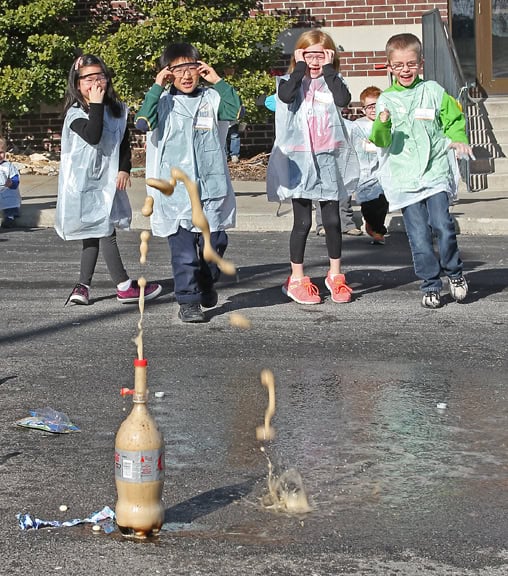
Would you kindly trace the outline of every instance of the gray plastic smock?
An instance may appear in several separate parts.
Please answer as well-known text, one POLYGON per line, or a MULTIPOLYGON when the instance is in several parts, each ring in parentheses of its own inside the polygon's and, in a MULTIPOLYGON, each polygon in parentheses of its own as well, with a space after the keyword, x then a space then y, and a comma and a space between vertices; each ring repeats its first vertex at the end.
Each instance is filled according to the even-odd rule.
MULTIPOLYGON (((203 209, 212 232, 234 227, 236 218, 236 201, 227 166, 225 147, 229 121, 218 121, 220 96, 215 90, 206 88, 201 90, 196 97, 182 94, 174 95, 167 92, 162 95, 158 103, 158 115, 157 128, 147 134, 147 148, 146 171, 147 177, 169 179, 172 166, 179 168, 197 183, 203 209)), ((176 233, 179 227, 195 232, 200 232, 193 225, 190 199, 183 183, 178 182, 172 195, 168 196, 153 188, 147 186, 147 193, 155 199, 151 219, 152 235, 163 237, 176 233)))
POLYGON ((117 118, 112 115, 107 105, 104 109, 104 124, 100 142, 96 145, 89 144, 69 127, 76 118, 88 118, 88 114, 81 108, 75 105, 67 111, 62 131, 61 146, 61 157, 58 187, 58 195, 55 219, 55 229, 59 236, 65 240, 107 237, 112 234, 115 227, 128 228, 131 220, 131 210, 125 190, 116 200, 116 184, 119 167, 119 156, 120 146, 126 129, 128 109, 124 107, 122 116, 117 118))
POLYGON ((267 188, 268 200, 278 202, 296 198, 303 198, 322 201, 331 200, 337 201, 350 195, 355 191, 359 176, 359 168, 357 156, 350 142, 341 113, 334 103, 333 96, 323 77, 312 79, 305 77, 294 101, 289 104, 283 102, 276 96, 275 122, 276 132, 275 140, 267 170, 267 188))

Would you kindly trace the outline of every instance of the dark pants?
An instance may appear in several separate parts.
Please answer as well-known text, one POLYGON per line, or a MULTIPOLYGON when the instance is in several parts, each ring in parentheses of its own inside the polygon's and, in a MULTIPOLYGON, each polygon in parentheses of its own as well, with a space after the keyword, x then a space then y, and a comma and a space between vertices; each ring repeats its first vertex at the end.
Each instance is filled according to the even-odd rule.
POLYGON ((17 207, 13 207, 15 208, 7 208, 3 210, 3 214, 4 218, 8 219, 12 219, 12 220, 19 217, 20 213, 20 209, 17 207))
MULTIPOLYGON (((290 259, 292 263, 297 264, 303 263, 307 238, 312 224, 312 200, 300 198, 292 200, 294 220, 290 238, 290 259)), ((329 259, 339 259, 341 255, 342 242, 341 235, 341 223, 339 215, 338 201, 329 201, 320 201, 319 203, 321 210, 322 221, 326 234, 326 242, 329 259)))
POLYGON ((361 212, 364 219, 370 226, 374 232, 384 235, 388 232, 384 224, 388 208, 388 203, 383 193, 378 198, 361 203, 361 212))
POLYGON ((90 287, 95 269, 99 253, 99 248, 101 249, 107 268, 115 286, 130 279, 124 267, 117 244, 116 231, 109 237, 84 239, 82 242, 82 247, 80 273, 80 277, 79 282, 90 287))
MULTIPOLYGON (((178 304, 191 303, 200 303, 202 293, 210 290, 215 282, 219 279, 220 271, 215 263, 205 261, 203 257, 204 240, 201 233, 192 232, 180 227, 176 233, 168 237, 168 241, 171 252, 171 262, 173 271, 175 296, 178 304)), ((211 232, 211 245, 221 257, 227 248, 228 238, 225 231, 211 232)))

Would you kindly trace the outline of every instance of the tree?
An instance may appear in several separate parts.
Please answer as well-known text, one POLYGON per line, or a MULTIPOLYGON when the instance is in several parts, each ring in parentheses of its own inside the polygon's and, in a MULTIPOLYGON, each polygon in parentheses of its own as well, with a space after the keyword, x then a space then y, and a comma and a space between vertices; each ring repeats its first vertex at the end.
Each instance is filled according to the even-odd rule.
POLYGON ((54 103, 61 101, 65 90, 66 72, 74 43, 72 28, 68 21, 74 9, 74 0, 37 0, 30 2, 4 0, 0 2, 0 112, 9 117, 16 117, 37 108, 41 102, 54 103))
POLYGON ((281 49, 277 44, 278 35, 290 25, 288 18, 269 16, 257 10, 258 2, 254 0, 226 1, 194 0, 164 0, 158 1, 149 0, 133 3, 140 16, 137 22, 123 22, 116 32, 108 35, 96 34, 86 42, 84 48, 88 51, 100 54, 115 72, 115 87, 123 99, 136 108, 151 85, 156 74, 157 60, 168 42, 186 41, 196 46, 203 60, 211 65, 237 88, 246 108, 246 119, 250 122, 266 119, 266 110, 256 108, 255 101, 261 93, 272 93, 275 89, 275 82, 270 72, 282 58, 281 49))

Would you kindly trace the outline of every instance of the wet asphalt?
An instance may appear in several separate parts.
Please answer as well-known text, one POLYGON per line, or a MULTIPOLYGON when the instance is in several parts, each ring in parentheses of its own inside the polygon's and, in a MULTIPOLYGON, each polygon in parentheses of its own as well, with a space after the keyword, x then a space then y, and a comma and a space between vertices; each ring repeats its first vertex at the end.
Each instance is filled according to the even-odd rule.
POLYGON ((280 288, 288 273, 288 233, 230 233, 228 256, 238 267, 237 277, 221 279, 218 306, 207 312, 207 324, 185 325, 178 321, 166 241, 152 239, 146 266, 139 265, 139 233, 121 232, 118 241, 129 273, 163 283, 163 295, 146 305, 143 327, 151 410, 166 441, 165 522, 160 537, 141 543, 125 540, 118 532, 93 534, 90 525, 23 531, 17 526, 17 512, 52 520, 83 518, 115 501, 113 456, 115 433, 131 408, 131 398, 121 398, 119 388, 132 385, 139 308, 118 303, 102 259, 98 263, 90 306, 62 306, 78 277, 80 244, 61 241, 51 229, 1 231, 0 418, 1 542, 2 574, 62 574, 297 575, 508 575, 507 450, 508 247, 502 237, 458 236, 471 293, 464 304, 453 302, 444 288, 442 309, 423 310, 405 234, 393 233, 384 247, 370 245, 367 237, 343 238, 343 268, 355 292, 352 304, 331 303, 323 282, 327 271, 324 238, 309 237, 305 267, 326 298, 320 306, 302 307, 283 297, 280 288), (265 509, 260 502, 267 489, 267 461, 254 432, 262 424, 268 396, 258 377, 263 367, 274 371, 276 385, 275 439, 264 446, 277 474, 294 467, 301 475, 313 512, 295 517, 265 509), (31 409, 47 407, 66 413, 82 432, 58 435, 15 426, 31 409), (250 331, 231 327, 228 316, 235 310, 253 322, 250 331))

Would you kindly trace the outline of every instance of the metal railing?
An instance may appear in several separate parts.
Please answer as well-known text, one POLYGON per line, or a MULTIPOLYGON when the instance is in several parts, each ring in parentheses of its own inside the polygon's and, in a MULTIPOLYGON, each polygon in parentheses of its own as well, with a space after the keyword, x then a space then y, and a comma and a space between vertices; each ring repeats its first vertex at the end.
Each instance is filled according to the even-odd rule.
MULTIPOLYGON (((424 62, 424 74, 426 79, 435 80, 452 96, 460 103, 466 122, 466 133, 470 139, 470 120, 469 115, 471 107, 476 107, 476 103, 470 96, 471 85, 466 83, 448 26, 442 19, 438 9, 434 9, 423 14, 422 19, 423 50, 424 62)), ((470 161, 461 160, 459 164, 460 173, 467 186, 467 191, 470 192, 470 161)))

